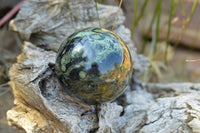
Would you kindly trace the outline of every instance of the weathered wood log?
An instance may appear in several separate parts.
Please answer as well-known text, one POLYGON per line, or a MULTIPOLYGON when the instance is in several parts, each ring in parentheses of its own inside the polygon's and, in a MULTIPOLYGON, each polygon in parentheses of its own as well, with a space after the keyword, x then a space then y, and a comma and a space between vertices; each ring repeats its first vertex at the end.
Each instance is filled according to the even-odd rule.
MULTIPOLYGON (((166 85, 160 84, 143 84, 138 80, 137 76, 143 72, 148 66, 148 60, 141 55, 136 55, 133 43, 130 39, 130 31, 123 26, 124 17, 121 12, 114 32, 120 36, 126 43, 130 49, 133 61, 133 67, 134 71, 132 83, 127 88, 124 94, 120 97, 113 101, 99 105, 99 110, 89 110, 69 100, 63 92, 56 76, 54 70, 56 51, 62 41, 69 35, 75 31, 82 28, 99 26, 99 23, 96 14, 95 3, 90 0, 76 0, 70 1, 68 7, 64 0, 33 0, 25 3, 17 16, 10 24, 11 29, 18 32, 25 40, 22 52, 18 57, 17 63, 12 66, 9 73, 11 79, 10 84, 13 90, 15 100, 14 102, 16 106, 7 112, 7 118, 10 125, 18 126, 29 133, 37 133, 35 132, 50 133, 81 132, 114 133, 123 132, 127 133, 134 132, 148 133, 181 132, 187 133, 194 132, 198 133, 200 130, 200 107, 199 103, 200 99, 200 84, 170 84, 166 85)), ((111 28, 117 11, 117 7, 102 5, 98 4, 101 23, 104 28, 111 28)))

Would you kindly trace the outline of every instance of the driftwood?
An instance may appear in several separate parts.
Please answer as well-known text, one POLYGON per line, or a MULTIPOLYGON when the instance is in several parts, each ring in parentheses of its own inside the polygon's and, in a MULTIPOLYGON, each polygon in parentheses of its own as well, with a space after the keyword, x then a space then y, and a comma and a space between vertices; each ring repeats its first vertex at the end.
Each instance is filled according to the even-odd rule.
MULTIPOLYGON (((33 0, 25 3, 17 16, 10 24, 11 29, 17 32, 26 40, 23 45, 22 53, 18 57, 17 63, 12 66, 9 73, 11 81, 10 82, 15 98, 14 102, 16 106, 7 112, 7 118, 10 125, 17 126, 29 133, 39 133, 37 132, 47 133, 51 132, 56 133, 63 132, 82 133, 86 132, 109 133, 132 133, 136 132, 147 133, 162 133, 175 132, 180 133, 200 132, 200 84, 193 84, 189 83, 181 84, 149 84, 141 83, 137 77, 147 69, 148 65, 148 61, 144 56, 136 54, 133 42, 130 39, 130 31, 123 26, 124 17, 121 10, 114 32, 120 36, 126 43, 130 49, 133 61, 133 66, 134 72, 132 81, 126 90, 124 94, 112 102, 105 103, 99 106, 99 110, 89 110, 71 101, 61 92, 61 88, 55 75, 54 68, 56 55, 56 51, 63 39, 78 29, 89 27, 99 27, 96 11, 95 4, 92 0, 75 0, 71 1, 67 4, 65 0, 33 0)), ((101 25, 105 28, 110 29, 114 21, 117 11, 117 7, 102 5, 98 4, 98 9, 101 25)))

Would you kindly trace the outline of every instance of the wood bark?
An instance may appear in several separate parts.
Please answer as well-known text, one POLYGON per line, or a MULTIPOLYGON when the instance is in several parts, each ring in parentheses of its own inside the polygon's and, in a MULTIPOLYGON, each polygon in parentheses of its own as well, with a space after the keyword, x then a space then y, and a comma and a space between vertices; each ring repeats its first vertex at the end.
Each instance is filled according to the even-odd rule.
MULTIPOLYGON (((10 22, 10 28, 18 33, 26 40, 23 45, 22 53, 18 57, 17 63, 12 66, 9 73, 11 81, 10 82, 15 98, 14 102, 16 106, 7 112, 7 118, 10 125, 18 126, 29 133, 69 133, 85 133, 89 132, 106 133, 134 133, 138 132, 143 133, 161 133, 172 132, 183 133, 200 132, 200 84, 195 84, 189 83, 179 84, 175 83, 171 84, 151 84, 141 83, 138 76, 146 70, 148 66, 148 59, 141 55, 136 54, 133 42, 130 39, 130 31, 122 25, 125 18, 121 10, 114 32, 122 38, 128 46, 132 55, 134 74, 130 84, 123 95, 111 102, 99 105, 99 110, 88 110, 81 106, 69 100, 62 92, 57 78, 54 71, 56 52, 59 46, 64 39, 75 31, 87 27, 98 27, 99 24, 96 13, 95 3, 90 0, 75 0, 71 1, 67 4, 64 0, 33 0, 25 2, 16 18, 10 22)), ((98 4, 100 21, 103 28, 111 29, 113 23, 117 12, 117 7, 98 4)))

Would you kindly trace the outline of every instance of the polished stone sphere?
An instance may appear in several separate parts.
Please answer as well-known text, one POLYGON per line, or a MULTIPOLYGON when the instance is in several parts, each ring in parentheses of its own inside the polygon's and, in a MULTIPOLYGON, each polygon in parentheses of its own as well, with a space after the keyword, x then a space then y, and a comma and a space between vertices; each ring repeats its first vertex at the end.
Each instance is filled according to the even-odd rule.
POLYGON ((104 102, 113 100, 121 94, 129 83, 130 79, 132 75, 132 64, 130 54, 128 49, 126 45, 121 38, 112 32, 105 29, 97 28, 88 28, 74 33, 65 40, 61 45, 58 51, 55 68, 56 74, 63 88, 63 91, 73 98, 81 102, 88 104, 95 105, 104 102))

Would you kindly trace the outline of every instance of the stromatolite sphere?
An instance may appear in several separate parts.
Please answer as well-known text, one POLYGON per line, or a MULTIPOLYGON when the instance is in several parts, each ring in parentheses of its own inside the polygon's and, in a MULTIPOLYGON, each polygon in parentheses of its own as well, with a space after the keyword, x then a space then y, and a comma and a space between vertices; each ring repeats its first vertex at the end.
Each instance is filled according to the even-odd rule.
POLYGON ((75 99, 87 104, 93 104, 93 105, 108 101, 110 101, 114 99, 122 93, 128 84, 132 74, 132 64, 130 54, 128 49, 124 42, 117 35, 112 32, 105 29, 95 28, 88 28, 77 32, 68 37, 61 45, 58 51, 55 68, 58 78, 62 86, 64 91, 70 96, 75 99))

